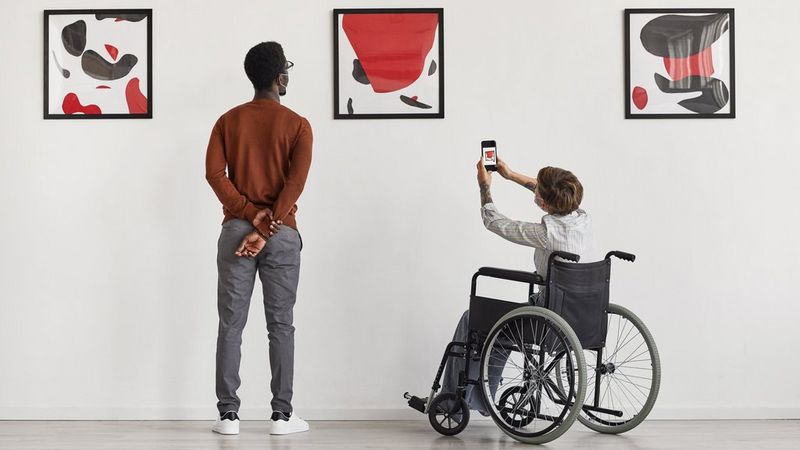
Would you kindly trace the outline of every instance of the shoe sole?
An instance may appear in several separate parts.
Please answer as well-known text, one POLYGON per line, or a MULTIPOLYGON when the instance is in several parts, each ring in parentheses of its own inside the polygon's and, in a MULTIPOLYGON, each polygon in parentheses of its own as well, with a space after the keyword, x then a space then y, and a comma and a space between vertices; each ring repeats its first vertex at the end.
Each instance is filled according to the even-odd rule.
POLYGON ((295 430, 283 432, 270 432, 270 435, 282 435, 295 434, 299 433, 308 432, 310 429, 310 427, 305 429, 299 430, 295 430))
POLYGON ((213 428, 212 427, 212 432, 223 435, 238 435, 239 433, 239 431, 238 430, 234 432, 228 432, 221 430, 213 428))

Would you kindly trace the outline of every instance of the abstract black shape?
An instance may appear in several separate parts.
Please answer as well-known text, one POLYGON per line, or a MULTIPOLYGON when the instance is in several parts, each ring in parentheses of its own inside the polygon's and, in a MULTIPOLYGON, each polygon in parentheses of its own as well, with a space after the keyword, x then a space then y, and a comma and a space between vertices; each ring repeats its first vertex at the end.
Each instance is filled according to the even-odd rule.
POLYGON ((85 73, 93 78, 100 80, 114 80, 122 78, 126 76, 138 62, 138 58, 131 54, 127 54, 121 57, 117 63, 112 63, 107 61, 101 56, 93 50, 88 50, 83 55, 81 62, 81 66, 85 73))
POLYGON ((721 109, 728 103, 729 97, 729 92, 727 87, 724 82, 716 78, 711 78, 696 76, 692 76, 676 81, 672 81, 659 74, 655 74, 655 81, 659 89, 665 93, 678 93, 701 92, 700 96, 682 101, 678 103, 685 108, 693 112, 701 114, 711 114, 715 113, 721 109))
POLYGON ((433 107, 432 106, 422 103, 416 100, 416 98, 411 98, 400 94, 400 98, 402 102, 410 106, 416 107, 422 109, 430 109, 433 107))
POLYGON ((67 52, 73 56, 80 56, 84 51, 86 44, 86 31, 87 29, 85 21, 79 20, 62 28, 61 36, 62 42, 67 52))
POLYGON ((133 22, 137 22, 142 20, 146 18, 148 14, 95 14, 95 18, 98 20, 102 20, 110 18, 119 20, 123 20, 133 22))
POLYGON ((352 107, 353 102, 352 98, 349 98, 347 104, 347 108, 348 114, 353 114, 354 112, 353 105, 352 107))
POLYGON ((370 82, 359 60, 354 58, 353 63, 353 68, 352 75, 354 79, 358 82, 369 86, 370 82))
POLYGON ((655 18, 646 24, 641 30, 640 39, 645 49, 651 54, 662 57, 677 58, 685 58, 695 54, 712 45, 729 28, 729 15, 725 13, 698 16, 666 15, 655 18))
POLYGON ((69 70, 63 68, 60 64, 58 60, 54 51, 52 51, 53 58, 56 64, 56 65, 64 78, 69 78, 71 74, 69 70))
POLYGON ((430 64, 428 72, 428 76, 430 76, 434 74, 435 73, 437 69, 437 65, 435 61, 433 60, 431 60, 431 64, 430 64))

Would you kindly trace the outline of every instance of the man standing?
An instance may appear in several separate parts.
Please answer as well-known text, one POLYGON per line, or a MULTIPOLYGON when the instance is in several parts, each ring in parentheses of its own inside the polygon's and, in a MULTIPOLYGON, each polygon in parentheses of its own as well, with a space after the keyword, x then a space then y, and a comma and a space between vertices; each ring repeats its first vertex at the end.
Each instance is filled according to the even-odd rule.
POLYGON ((255 90, 254 100, 232 109, 220 117, 212 130, 206 157, 206 178, 223 205, 224 219, 218 243, 218 304, 219 324, 216 357, 216 389, 219 418, 211 430, 223 434, 238 434, 240 400, 236 393, 240 385, 241 338, 257 273, 261 279, 268 334, 272 399, 272 434, 285 434, 308 431, 309 425, 294 414, 292 409, 294 350, 293 308, 296 299, 302 243, 295 219, 296 203, 304 187, 311 161, 312 131, 308 121, 280 103, 280 97, 286 94, 292 63, 286 60, 281 45, 275 42, 263 42, 250 49, 245 58, 244 69, 255 90))

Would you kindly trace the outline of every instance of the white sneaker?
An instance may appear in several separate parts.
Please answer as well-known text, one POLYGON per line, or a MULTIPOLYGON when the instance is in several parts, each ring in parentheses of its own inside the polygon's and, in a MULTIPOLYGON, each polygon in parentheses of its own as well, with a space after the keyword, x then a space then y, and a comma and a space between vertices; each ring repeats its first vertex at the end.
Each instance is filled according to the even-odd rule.
POLYGON ((239 434, 239 429, 240 421, 238 415, 235 411, 228 411, 220 416, 212 427, 213 432, 224 435, 235 435, 239 434))
POLYGON ((272 426, 270 434, 275 435, 283 435, 304 432, 309 430, 309 424, 299 417, 290 413, 288 416, 281 412, 275 411, 272 415, 272 426))

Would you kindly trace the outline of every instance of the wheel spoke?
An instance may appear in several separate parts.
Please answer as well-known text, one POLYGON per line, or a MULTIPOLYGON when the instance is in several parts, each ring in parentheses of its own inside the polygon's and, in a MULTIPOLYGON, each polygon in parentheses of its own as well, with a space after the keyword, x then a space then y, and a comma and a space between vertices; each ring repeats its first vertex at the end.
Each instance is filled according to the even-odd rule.
POLYGON ((633 375, 627 375, 625 374, 617 367, 615 371, 615 374, 617 374, 625 376, 625 378, 635 378, 650 381, 652 380, 652 378, 633 375))
MULTIPOLYGON (((640 353, 635 356, 630 356, 634 353, 638 351, 643 346, 641 345, 646 345, 646 343, 643 339, 642 342, 635 348, 630 352, 627 354, 626 359, 637 357, 642 354, 649 351, 649 350, 646 346, 645 349, 642 353, 640 353)), ((616 356, 615 354, 613 359, 611 358, 607 359, 610 361, 614 361, 616 360, 616 356)))
MULTIPOLYGON (((649 348, 645 348, 643 351, 635 355, 629 355, 628 358, 617 364, 615 365, 621 365, 630 362, 635 359, 632 358, 637 358, 642 355, 647 354, 650 352, 649 348)), ((643 360, 639 360, 637 361, 641 361, 643 360)))
POLYGON ((642 391, 641 390, 642 389, 646 389, 649 393, 650 387, 644 386, 642 386, 634 382, 628 378, 628 376, 624 374, 620 374, 627 379, 629 384, 641 389, 639 389, 642 394, 646 397, 649 394, 647 394, 642 391))
POLYGON ((639 335, 639 333, 629 338, 630 334, 635 330, 637 330, 636 326, 631 326, 631 329, 627 333, 623 339, 625 341, 624 344, 620 345, 618 340, 617 347, 611 355, 606 358, 606 360, 610 360, 614 358, 619 351, 623 348, 628 345, 629 342, 639 335))
MULTIPOLYGON (((626 387, 625 384, 615 377, 610 378, 621 388, 621 391, 629 401, 632 407, 635 403, 631 401, 631 397, 638 405, 640 409, 644 407, 643 403, 637 398, 637 396, 626 387)), ((643 394, 646 400, 647 396, 648 395, 643 394)))

